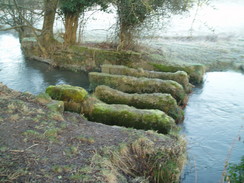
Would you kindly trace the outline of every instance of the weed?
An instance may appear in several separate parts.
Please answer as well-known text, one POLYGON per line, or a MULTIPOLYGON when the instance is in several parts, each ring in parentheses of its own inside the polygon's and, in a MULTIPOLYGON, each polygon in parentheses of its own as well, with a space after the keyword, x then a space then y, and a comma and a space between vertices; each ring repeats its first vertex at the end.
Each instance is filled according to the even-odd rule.
POLYGON ((50 129, 49 129, 44 132, 44 136, 48 138, 48 139, 52 141, 56 141, 58 137, 58 132, 59 134, 60 130, 59 128, 52 128, 50 129))
POLYGON ((0 152, 3 152, 8 150, 9 149, 5 146, 1 146, 0 148, 0 152))
POLYGON ((26 175, 27 173, 28 175, 28 171, 25 169, 18 169, 13 172, 11 172, 7 169, 6 169, 3 167, 1 167, 0 170, 1 174, 0 175, 0 182, 15 182, 15 180, 22 176, 26 175))
POLYGON ((70 147, 66 149, 64 153, 69 157, 71 157, 75 155, 79 154, 79 150, 78 147, 74 146, 70 146, 70 147))
POLYGON ((244 181, 244 156, 243 156, 240 163, 238 164, 229 164, 228 168, 227 169, 227 175, 225 177, 225 181, 233 183, 243 183, 244 181))
POLYGON ((95 142, 94 138, 90 137, 86 137, 82 135, 79 136, 74 139, 76 139, 81 142, 86 143, 93 144, 95 142))
POLYGON ((32 138, 43 139, 43 135, 40 133, 36 131, 32 130, 28 130, 26 131, 22 134, 28 138, 32 138))
POLYGON ((9 120, 14 122, 18 121, 20 117, 19 116, 18 114, 13 114, 15 115, 11 115, 9 119, 9 120))
POLYGON ((85 175, 79 173, 75 173, 75 174, 70 176, 70 179, 73 181, 79 181, 86 182, 88 177, 85 175))
POLYGON ((4 120, 1 116, 0 119, 0 123, 4 121, 4 120))
POLYGON ((22 104, 20 109, 23 113, 24 114, 29 114, 30 110, 27 105, 23 104, 23 106, 22 104))
POLYGON ((185 145, 183 144, 174 145, 166 148, 161 149, 156 147, 154 143, 148 139, 144 137, 145 138, 140 138, 134 142, 130 145, 126 145, 120 146, 119 151, 115 151, 111 152, 111 160, 116 167, 126 175, 129 175, 134 178, 139 177, 143 177, 150 182, 163 183, 173 182, 177 181, 180 172, 179 171, 180 167, 182 167, 184 160, 182 157, 184 150, 185 145))
POLYGON ((63 173, 63 167, 58 165, 56 165, 51 168, 54 173, 58 173, 59 174, 63 173))
POLYGON ((17 108, 15 104, 12 103, 10 104, 6 107, 10 110, 15 110, 17 108))
POLYGON ((60 124, 60 128, 62 129, 66 129, 67 127, 67 123, 63 122, 60 124))
POLYGON ((58 121, 64 121, 64 120, 63 116, 59 113, 55 112, 53 112, 49 115, 51 119, 58 121))
POLYGON ((38 109, 37 108, 36 113, 41 114, 45 114, 45 113, 42 109, 38 109))

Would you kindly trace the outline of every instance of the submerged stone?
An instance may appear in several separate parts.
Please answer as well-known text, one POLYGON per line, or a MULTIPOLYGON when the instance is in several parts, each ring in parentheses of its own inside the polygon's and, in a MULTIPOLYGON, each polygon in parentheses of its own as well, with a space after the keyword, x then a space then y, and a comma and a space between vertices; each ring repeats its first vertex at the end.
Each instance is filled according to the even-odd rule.
POLYGON ((183 104, 185 104, 187 97, 187 96, 182 86, 178 83, 174 81, 170 80, 153 79, 143 78, 139 78, 127 76, 118 75, 114 75, 103 73, 99 73, 91 72, 90 74, 89 72, 90 89, 94 90, 97 86, 101 85, 105 85, 118 90, 128 93, 166 93, 170 94, 176 99, 178 103, 183 104))
POLYGON ((182 122, 184 118, 184 113, 182 109, 178 106, 176 100, 169 94, 156 93, 148 94, 128 94, 111 88, 107 86, 102 85, 97 87, 96 87, 94 95, 102 101, 109 104, 124 104, 135 107, 139 109, 158 109, 164 112, 168 115, 175 119, 176 122, 182 122))
POLYGON ((46 89, 46 93, 53 99, 58 100, 69 102, 74 102, 78 103, 83 102, 85 98, 86 98, 88 94, 86 90, 80 87, 68 85, 58 85, 54 86, 50 86, 46 89))
POLYGON ((190 82, 194 84, 199 84, 203 82, 203 77, 205 73, 205 68, 204 66, 199 64, 200 65, 174 65, 156 64, 151 64, 159 71, 168 72, 185 71, 190 77, 190 82))
POLYGON ((90 97, 83 102, 82 108, 82 112, 89 120, 102 123, 109 125, 114 125, 128 127, 132 127, 137 129, 154 130, 158 131, 158 132, 166 134, 176 127, 174 120, 163 112, 159 110, 154 110, 138 109, 125 105, 114 104, 112 105, 104 103, 94 98, 90 97))
POLYGON ((186 92, 190 92, 192 88, 192 86, 189 82, 189 77, 187 73, 183 71, 171 72, 163 72, 149 71, 142 69, 135 69, 120 65, 110 65, 106 64, 101 66, 102 70, 103 73, 120 75, 124 75, 128 76, 139 77, 156 78, 166 80, 172 80, 177 82, 182 85, 186 92))

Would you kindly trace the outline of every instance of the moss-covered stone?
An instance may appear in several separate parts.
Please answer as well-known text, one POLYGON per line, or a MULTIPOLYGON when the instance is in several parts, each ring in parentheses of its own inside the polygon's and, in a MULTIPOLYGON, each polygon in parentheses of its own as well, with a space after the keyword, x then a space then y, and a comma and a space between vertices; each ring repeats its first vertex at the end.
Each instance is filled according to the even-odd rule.
POLYGON ((135 107, 141 109, 158 109, 164 112, 168 115, 175 119, 176 122, 182 122, 184 118, 184 113, 182 109, 178 106, 176 100, 169 94, 156 93, 148 94, 128 94, 111 88, 107 86, 102 85, 97 87, 96 87, 94 95, 102 101, 109 104, 124 104, 135 107))
POLYGON ((132 127, 138 129, 155 130, 161 133, 167 134, 176 127, 174 120, 163 112, 159 110, 154 110, 138 109, 126 105, 122 105, 116 104, 112 105, 106 104, 94 98, 90 97, 85 100, 82 105, 82 109, 81 111, 89 120, 102 123, 109 125, 115 125, 119 126, 132 127))
POLYGON ((69 68, 67 69, 76 70, 81 70, 85 71, 98 70, 100 69, 100 65, 105 64, 131 65, 131 63, 135 60, 139 60, 142 54, 130 51, 125 51, 107 50, 89 47, 79 46, 75 45, 68 48, 69 49, 61 50, 56 52, 51 56, 54 63, 60 67, 69 68))
POLYGON ((88 47, 76 46, 71 46, 69 49, 70 51, 75 53, 77 55, 83 56, 84 59, 93 59, 91 60, 95 61, 96 65, 100 65, 99 66, 106 63, 117 64, 130 65, 131 62, 136 59, 137 61, 141 56, 141 54, 139 53, 134 52, 130 51, 125 51, 107 50, 101 49, 88 47))
POLYGON ((205 73, 205 67, 202 65, 174 65, 158 64, 152 63, 152 64, 156 70, 165 72, 169 72, 184 71, 190 76, 190 82, 194 84, 199 84, 203 82, 203 77, 205 73))
POLYGON ((190 92, 192 88, 192 86, 189 82, 189 77, 187 73, 183 71, 178 71, 173 73, 171 72, 161 72, 149 71, 141 69, 135 69, 120 65, 110 65, 106 64, 101 66, 103 74, 104 73, 120 75, 124 75, 128 76, 139 77, 156 78, 166 80, 172 80, 177 82, 183 86, 186 92, 190 92))
POLYGON ((170 94, 176 99, 178 103, 182 103, 184 104, 186 102, 187 96, 182 86, 178 83, 174 81, 170 80, 151 79, 145 78, 139 78, 127 76, 118 75, 114 75, 103 73, 99 73, 91 72, 90 74, 89 72, 90 89, 94 90, 98 85, 104 85, 109 86, 114 89, 117 89, 124 92, 129 93, 166 93, 170 94))
POLYGON ((46 90, 46 93, 53 99, 58 100, 70 102, 74 102, 78 103, 83 102, 83 101, 87 96, 88 94, 86 90, 80 87, 68 85, 58 85, 54 86, 50 85, 46 90))

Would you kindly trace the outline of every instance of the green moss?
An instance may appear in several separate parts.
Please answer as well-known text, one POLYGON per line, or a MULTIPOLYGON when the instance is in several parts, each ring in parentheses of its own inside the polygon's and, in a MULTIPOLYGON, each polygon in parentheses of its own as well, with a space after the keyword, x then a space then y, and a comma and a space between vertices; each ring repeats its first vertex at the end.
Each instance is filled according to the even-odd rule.
POLYGON ((161 133, 168 133, 173 129, 176 127, 173 119, 165 114, 164 112, 157 110, 149 110, 137 109, 133 107, 130 107, 126 105, 110 105, 102 103, 96 103, 98 104, 94 104, 90 113, 84 115, 88 115, 88 119, 94 121, 104 123, 110 125, 115 125, 128 127, 132 127, 138 129, 145 129, 147 130, 152 129, 157 131, 161 133))
POLYGON ((90 87, 93 91, 98 85, 105 85, 118 90, 128 93, 166 93, 170 94, 176 99, 178 103, 183 103, 187 97, 183 87, 178 83, 174 81, 168 80, 153 79, 143 78, 130 77, 130 76, 115 75, 100 73, 91 72, 89 75, 90 87))
POLYGON ((64 101, 77 102, 77 103, 81 102, 85 99, 88 94, 86 90, 80 87, 68 85, 59 85, 55 86, 50 86, 46 89, 46 93, 51 97, 52 97, 52 99, 64 101))
POLYGON ((152 94, 128 94, 111 88, 107 86, 102 85, 97 87, 96 88, 94 95, 102 101, 109 104, 124 104, 135 107, 139 109, 158 109, 164 112, 168 115, 175 119, 177 123, 182 122, 184 118, 184 114, 182 109, 178 106, 176 100, 169 94, 154 93, 152 94))
POLYGON ((194 84, 198 84, 203 82, 203 77, 205 73, 205 67, 202 65, 171 65, 159 64, 151 63, 151 65, 153 65, 155 69, 160 71, 167 72, 185 71, 190 77, 190 82, 194 84))
POLYGON ((171 72, 161 72, 151 71, 145 70, 141 68, 139 69, 135 69, 124 66, 118 65, 110 65, 106 64, 101 66, 102 70, 103 73, 119 75, 123 75, 136 77, 138 78, 142 77, 151 78, 155 78, 165 80, 171 80, 175 81, 183 86, 186 92, 190 92, 192 88, 191 84, 189 84, 189 77, 187 73, 183 71, 171 72))
POLYGON ((96 64, 98 66, 108 62, 112 64, 121 64, 128 65, 135 60, 136 60, 140 59, 141 55, 142 54, 130 51, 124 51, 106 50, 102 49, 78 46, 71 46, 69 49, 77 55, 79 55, 80 62, 86 60, 90 59, 94 61, 96 64))

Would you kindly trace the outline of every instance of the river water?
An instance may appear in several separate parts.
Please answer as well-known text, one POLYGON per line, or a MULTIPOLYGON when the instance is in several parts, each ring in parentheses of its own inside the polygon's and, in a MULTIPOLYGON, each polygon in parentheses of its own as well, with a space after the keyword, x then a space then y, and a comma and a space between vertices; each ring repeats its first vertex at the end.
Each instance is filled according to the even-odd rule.
MULTIPOLYGON (((185 135, 188 142, 188 162, 182 175, 181 183, 216 183, 221 182, 221 177, 226 161, 238 163, 244 154, 244 75, 240 73, 228 71, 229 72, 208 72, 205 76, 204 84, 196 87, 189 98, 189 102, 185 110, 185 119, 182 125, 182 134, 185 135)), ((244 63, 244 24, 237 18, 244 17, 244 11, 242 11, 244 4, 242 0, 231 1, 225 0, 229 3, 218 6, 217 13, 207 6, 202 16, 211 20, 207 26, 202 26, 203 19, 194 25, 193 39, 181 39, 188 36, 189 32, 185 26, 193 19, 183 20, 172 20, 178 22, 173 24, 163 36, 155 34, 157 39, 144 40, 144 42, 162 51, 169 59, 184 62, 208 63, 215 61, 223 61, 240 63, 244 63), (228 16, 222 12, 232 10, 231 16, 228 16), (214 31, 209 28, 213 26, 216 28, 214 31)), ((0 33, 0 81, 15 90, 37 94, 44 91, 47 86, 59 84, 69 84, 83 87, 87 89, 89 85, 87 75, 79 72, 76 73, 55 69, 44 63, 36 62, 25 59, 22 54, 17 36, 11 33, 6 32, 0 33)), ((97 17, 95 21, 90 21, 85 32, 88 41, 97 40, 106 40, 107 36, 104 26, 110 27, 114 21, 107 13, 97 17), (88 34, 93 35, 97 30, 96 39, 88 34), (97 25, 99 30, 93 29, 97 25)))
POLYGON ((88 75, 85 73, 76 73, 69 71, 59 70, 55 69, 44 63, 39 62, 35 62, 25 59, 20 48, 20 44, 17 37, 13 34, 9 33, 2 33, 0 36, 0 82, 2 82, 11 88, 20 91, 25 92, 29 92, 35 94, 45 91, 45 88, 50 85, 63 84, 68 84, 72 85, 81 86, 88 89, 89 85, 88 80, 88 75))

